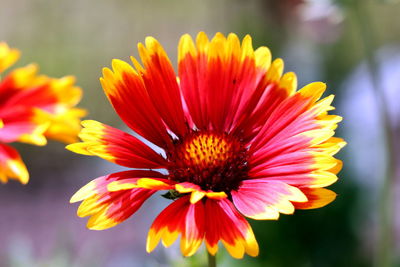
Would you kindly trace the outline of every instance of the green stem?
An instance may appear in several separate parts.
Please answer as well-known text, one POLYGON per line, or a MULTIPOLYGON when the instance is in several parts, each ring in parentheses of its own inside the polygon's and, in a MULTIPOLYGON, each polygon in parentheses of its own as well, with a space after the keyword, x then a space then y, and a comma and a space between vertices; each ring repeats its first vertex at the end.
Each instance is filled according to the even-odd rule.
POLYGON ((393 208, 392 204, 393 198, 393 193, 392 189, 394 180, 396 151, 394 150, 393 137, 393 130, 390 122, 388 104, 385 98, 384 92, 380 78, 377 63, 374 54, 376 46, 374 42, 376 40, 371 23, 371 18, 367 5, 364 1, 356 0, 354 9, 365 51, 368 70, 369 70, 380 117, 384 134, 385 147, 387 158, 383 183, 381 189, 379 202, 379 220, 380 224, 378 246, 376 261, 376 266, 383 267, 387 267, 392 266, 393 228, 393 218, 392 214, 393 208))
POLYGON ((215 255, 211 255, 208 251, 207 253, 208 257, 208 267, 214 267, 218 266, 216 264, 216 257, 215 255))

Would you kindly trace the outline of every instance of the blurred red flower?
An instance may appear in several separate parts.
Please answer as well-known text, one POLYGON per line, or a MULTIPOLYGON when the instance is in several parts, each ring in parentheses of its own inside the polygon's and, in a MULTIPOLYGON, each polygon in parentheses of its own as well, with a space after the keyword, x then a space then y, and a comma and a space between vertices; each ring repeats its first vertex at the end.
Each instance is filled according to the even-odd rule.
MULTIPOLYGON (((59 79, 50 78, 46 76, 37 74, 38 68, 34 63, 24 67, 15 69, 0 77, 0 181, 5 183, 9 178, 18 180, 25 185, 29 179, 29 174, 17 150, 7 144, 14 142, 23 142, 41 146, 47 144, 47 138, 53 139, 67 143, 77 142, 77 135, 81 128, 80 123, 80 118, 85 115, 85 111, 74 107, 81 100, 82 90, 74 85, 75 79, 70 76, 59 79)), ((17 61, 20 54, 18 50, 12 49, 5 43, 0 43, 0 74, 17 61)))

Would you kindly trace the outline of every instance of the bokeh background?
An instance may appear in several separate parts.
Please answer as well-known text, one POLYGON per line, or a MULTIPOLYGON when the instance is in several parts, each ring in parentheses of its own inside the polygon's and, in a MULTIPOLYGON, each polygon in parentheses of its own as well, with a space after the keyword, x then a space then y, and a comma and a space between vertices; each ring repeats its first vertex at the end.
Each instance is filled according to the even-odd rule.
MULTIPOLYGON (((261 249, 259 258, 246 257, 240 261, 231 259, 222 248, 217 260, 221 266, 373 266, 400 266, 400 212, 396 203, 400 203, 400 145, 400 1, 368 0, 201 0, 150 0, 76 0, 62 1, 40 0, 2 0, 0 4, 0 39, 23 52, 17 67, 36 61, 40 66, 42 73, 56 77, 74 75, 85 94, 80 106, 89 110, 88 117, 127 130, 106 100, 99 82, 102 67, 109 66, 113 58, 128 60, 130 55, 137 55, 136 44, 151 34, 162 43, 175 65, 178 39, 183 33, 197 34, 201 29, 209 34, 235 32, 241 37, 248 33, 252 36, 254 46, 268 45, 274 57, 282 57, 285 61, 285 70, 297 72, 300 86, 319 80, 328 83, 329 92, 337 95, 335 102, 336 113, 344 117, 337 135, 345 138, 349 145, 338 155, 345 163, 339 182, 329 187, 338 193, 337 201, 322 209, 296 212, 293 216, 282 215, 279 221, 251 221, 261 249)), ((76 205, 69 204, 69 198, 79 188, 94 178, 123 168, 92 157, 77 155, 67 151, 61 143, 51 142, 45 148, 16 144, 31 172, 31 181, 25 186, 13 181, 0 186, 0 266, 50 266, 99 267, 159 266, 202 266, 207 259, 203 250, 191 259, 183 259, 177 246, 167 250, 160 246, 150 255, 145 252, 145 241, 149 225, 158 213, 169 203, 156 195, 134 216, 117 227, 104 231, 90 231, 85 228, 86 220, 76 217, 76 205)))

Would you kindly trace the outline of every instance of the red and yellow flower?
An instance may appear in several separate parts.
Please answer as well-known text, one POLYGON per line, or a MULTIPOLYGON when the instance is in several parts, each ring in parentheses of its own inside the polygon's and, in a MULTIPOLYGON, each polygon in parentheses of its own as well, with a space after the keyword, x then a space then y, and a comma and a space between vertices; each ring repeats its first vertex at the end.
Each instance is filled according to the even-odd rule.
POLYGON ((77 212, 80 217, 89 216, 88 228, 98 230, 112 227, 127 219, 140 208, 144 201, 159 190, 169 190, 164 196, 174 200, 154 221, 148 234, 147 251, 151 252, 161 240, 164 246, 168 247, 181 235, 180 244, 183 255, 192 256, 204 240, 209 254, 216 255, 220 240, 233 257, 240 258, 245 254, 256 256, 259 249, 253 232, 245 217, 258 220, 278 219, 280 214, 291 214, 297 209, 310 209, 322 207, 334 200, 336 193, 324 188, 335 182, 342 163, 333 157, 345 144, 344 140, 332 136, 341 117, 327 114, 332 108, 333 95, 320 99, 326 88, 325 84, 320 82, 311 83, 298 91, 296 75, 291 72, 283 74, 283 60, 277 59, 271 63, 271 55, 267 46, 253 50, 250 36, 246 36, 241 42, 235 34, 224 35, 217 33, 211 41, 201 31, 194 42, 188 34, 181 38, 178 49, 178 78, 162 46, 152 37, 146 38, 145 44, 139 43, 138 48, 142 64, 132 57, 133 66, 120 60, 113 60, 112 69, 104 68, 101 82, 105 92, 114 108, 126 124, 139 135, 164 151, 160 155, 139 138, 96 121, 84 121, 80 136, 82 142, 70 145, 68 149, 80 154, 97 156, 123 166, 135 169, 99 177, 83 187, 71 198, 71 202, 82 201, 77 212))
MULTIPOLYGON (((80 118, 86 114, 84 110, 73 107, 81 100, 82 90, 74 85, 75 79, 69 76, 58 79, 50 78, 46 76, 37 74, 38 66, 32 64, 21 68, 17 68, 0 77, 0 182, 4 183, 11 179, 15 179, 26 185, 29 179, 29 174, 18 152, 7 143, 22 142, 41 146, 46 144, 48 138, 68 143, 77 142, 77 135, 81 129, 80 118)), ((0 75, 18 60, 20 54, 18 50, 9 48, 8 44, 0 42, 0 75)))

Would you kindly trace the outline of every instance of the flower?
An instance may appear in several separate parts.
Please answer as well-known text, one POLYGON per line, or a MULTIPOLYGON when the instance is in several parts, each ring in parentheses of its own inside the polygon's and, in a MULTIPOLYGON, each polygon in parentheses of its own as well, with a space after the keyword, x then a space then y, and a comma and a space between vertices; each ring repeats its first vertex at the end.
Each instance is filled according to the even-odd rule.
POLYGON ((199 32, 195 44, 189 35, 183 35, 178 46, 178 79, 162 46, 153 37, 147 37, 144 45, 139 43, 138 48, 143 66, 132 56, 133 67, 122 60, 112 60, 112 70, 104 68, 101 83, 108 98, 123 121, 135 132, 164 151, 163 155, 158 154, 140 139, 124 132, 96 121, 84 121, 80 137, 83 141, 66 147, 70 150, 80 154, 97 156, 123 166, 136 169, 107 175, 93 180, 82 188, 71 198, 71 202, 83 201, 76 212, 81 217, 89 216, 88 228, 98 230, 112 227, 125 220, 138 210, 145 200, 159 190, 169 190, 164 196, 174 200, 153 222, 147 238, 147 251, 151 252, 161 240, 164 246, 168 247, 181 235, 180 247, 184 257, 193 255, 204 240, 209 254, 216 255, 220 240, 233 257, 242 258, 245 253, 251 256, 258 256, 259 248, 251 227, 245 217, 258 220, 278 219, 280 213, 291 214, 297 209, 309 209, 323 207, 335 199, 335 193, 324 188, 337 180, 337 174, 342 166, 341 161, 332 157, 346 144, 342 139, 333 137, 335 128, 342 117, 327 114, 332 108, 333 94, 318 101, 326 87, 324 83, 314 82, 296 92, 297 80, 296 75, 290 72, 283 75, 283 60, 277 59, 271 63, 271 55, 267 46, 253 50, 250 36, 246 36, 241 43, 236 34, 230 34, 226 37, 218 32, 210 42, 205 33, 199 32))
MULTIPOLYGON (((38 68, 34 63, 24 67, 14 69, 0 79, 0 182, 4 183, 11 179, 15 179, 26 185, 29 179, 29 174, 17 150, 7 144, 17 141, 41 146, 47 144, 47 138, 53 139, 67 143, 72 143, 78 141, 77 136, 81 128, 79 118, 85 115, 85 111, 74 107, 81 100, 82 90, 74 85, 75 79, 69 76, 58 79, 50 78, 46 76, 37 74, 38 68)), ((9 48, 6 43, 0 42, 0 74, 17 61, 20 54, 18 50, 9 48)))

